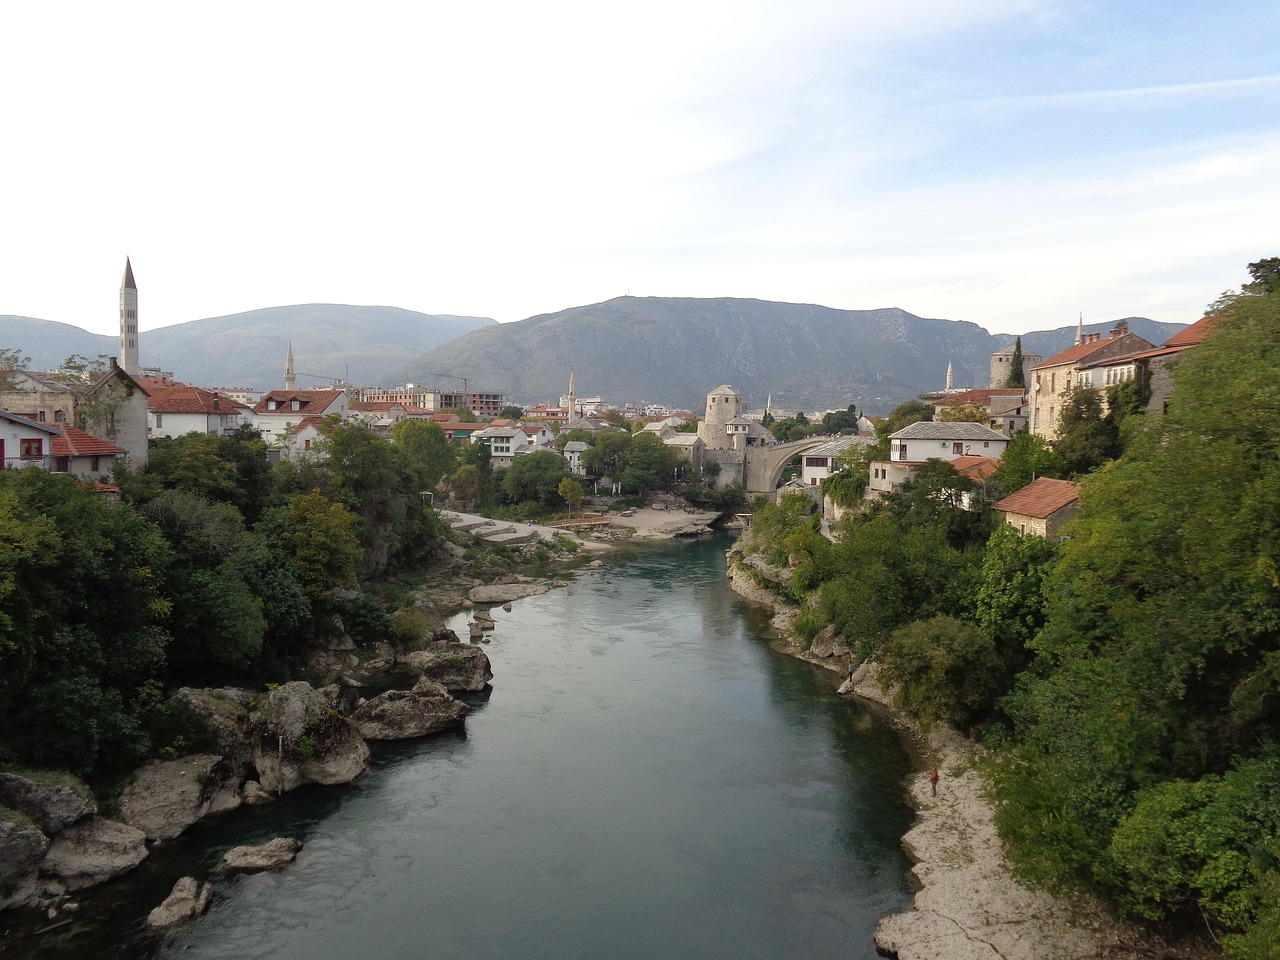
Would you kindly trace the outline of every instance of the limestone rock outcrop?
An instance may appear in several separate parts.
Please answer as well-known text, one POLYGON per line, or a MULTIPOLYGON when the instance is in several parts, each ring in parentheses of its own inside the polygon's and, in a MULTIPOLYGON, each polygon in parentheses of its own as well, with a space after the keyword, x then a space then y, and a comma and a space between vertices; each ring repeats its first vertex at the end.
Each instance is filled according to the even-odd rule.
POLYGON ((293 862, 303 846, 302 842, 294 838, 278 837, 264 844, 236 846, 226 852, 215 869, 220 872, 258 872, 279 869, 293 862))
POLYGON ((388 691, 361 704, 353 714, 352 719, 363 738, 371 740, 388 740, 416 738, 446 729, 462 722, 469 710, 466 705, 450 697, 442 685, 428 681, 409 691, 388 691))
POLYGON ((255 735, 252 763, 258 773, 261 786, 269 793, 280 794, 306 783, 332 785, 349 782, 363 773, 369 756, 368 747, 351 722, 333 710, 324 696, 304 681, 291 681, 269 692, 262 706, 251 715, 250 723, 255 735))
POLYGON ((140 768, 124 788, 120 803, 120 820, 143 831, 149 840, 171 840, 210 812, 212 799, 218 787, 217 770, 223 759, 218 755, 196 754, 169 761, 152 762, 140 768))
POLYGON ((93 885, 129 871, 138 865, 148 854, 143 831, 129 825, 95 816, 72 825, 54 838, 43 861, 42 872, 60 881, 68 891, 93 885))
POLYGON ((547 593, 551 588, 546 584, 531 582, 517 582, 513 583, 481 585, 474 587, 468 592, 468 599, 477 604, 501 605, 513 601, 547 593))
POLYGON ((207 911, 212 895, 212 885, 206 882, 202 884, 192 877, 183 877, 178 880, 167 898, 149 913, 146 923, 148 928, 154 931, 162 931, 171 929, 202 915, 207 911))
POLYGON ((20 812, 30 819, 41 832, 51 835, 97 812, 97 806, 88 788, 68 774, 56 774, 57 779, 67 782, 47 783, 36 772, 29 776, 0 771, 0 805, 20 812))
POLYGON ((0 813, 0 909, 34 903, 37 897, 36 882, 39 869, 50 843, 49 839, 29 820, 20 814, 11 820, 0 813))
POLYGON ((441 684, 449 691, 480 691, 493 679, 490 661, 485 653, 477 647, 456 642, 435 643, 424 650, 411 652, 401 655, 400 660, 418 677, 425 677, 441 684))

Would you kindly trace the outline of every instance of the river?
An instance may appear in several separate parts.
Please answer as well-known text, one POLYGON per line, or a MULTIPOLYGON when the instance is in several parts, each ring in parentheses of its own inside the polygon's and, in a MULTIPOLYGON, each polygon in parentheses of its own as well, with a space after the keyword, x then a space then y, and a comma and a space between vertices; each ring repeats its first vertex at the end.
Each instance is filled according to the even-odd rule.
MULTIPOLYGON (((542 960, 872 958, 875 922, 910 903, 909 865, 899 843, 911 820, 902 787, 909 763, 888 725, 870 709, 833 695, 838 676, 770 650, 764 620, 730 593, 724 577, 724 536, 611 553, 600 568, 582 570, 573 584, 501 611, 489 653, 496 677, 459 732, 412 743, 376 747, 368 773, 348 788, 315 789, 193 829, 100 897, 95 913, 114 900, 115 920, 50 933, 32 957, 334 960, 413 957, 542 960), (141 932, 141 919, 183 872, 204 876, 227 845, 291 835, 307 843, 296 864, 281 872, 220 880, 211 913, 174 937, 157 941, 141 932)), ((465 637, 465 616, 451 624, 465 637)))

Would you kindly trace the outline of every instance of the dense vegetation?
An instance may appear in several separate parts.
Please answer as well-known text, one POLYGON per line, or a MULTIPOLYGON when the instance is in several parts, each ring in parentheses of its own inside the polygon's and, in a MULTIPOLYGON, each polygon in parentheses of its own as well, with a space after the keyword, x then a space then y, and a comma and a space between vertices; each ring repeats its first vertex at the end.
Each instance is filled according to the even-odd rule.
POLYGON ((444 465, 433 443, 381 440, 361 427, 334 423, 329 432, 326 463, 284 463, 269 469, 264 444, 252 429, 227 438, 195 434, 156 442, 145 470, 117 472, 125 502, 112 505, 90 485, 37 469, 0 472, 0 729, 0 761, 66 768, 82 775, 109 778, 149 756, 173 756, 199 747, 200 730, 163 696, 172 687, 281 679, 305 646, 344 631, 363 643, 387 637, 393 627, 386 608, 360 589, 360 583, 405 566, 429 564, 441 532, 434 513, 424 507, 419 492, 439 482, 444 465))
POLYGON ((800 497, 759 512, 756 542, 795 566, 794 597, 815 603, 799 619, 802 631, 832 624, 899 685, 899 706, 925 720, 948 723, 981 736, 995 747, 998 821, 1016 869, 1033 883, 1098 892, 1126 914, 1152 919, 1181 918, 1212 929, 1232 958, 1275 958, 1280 935, 1280 485, 1280 282, 1266 261, 1252 266, 1255 282, 1212 308, 1220 318, 1206 341, 1179 359, 1168 416, 1141 416, 1122 396, 1110 395, 1107 415, 1082 390, 1064 441, 1050 448, 1032 439, 1019 441, 1002 471, 1005 492, 1046 471, 1082 478, 1082 508, 1062 544, 1018 537, 982 514, 955 507, 959 478, 928 469, 900 494, 850 513, 835 544, 820 536, 800 497))

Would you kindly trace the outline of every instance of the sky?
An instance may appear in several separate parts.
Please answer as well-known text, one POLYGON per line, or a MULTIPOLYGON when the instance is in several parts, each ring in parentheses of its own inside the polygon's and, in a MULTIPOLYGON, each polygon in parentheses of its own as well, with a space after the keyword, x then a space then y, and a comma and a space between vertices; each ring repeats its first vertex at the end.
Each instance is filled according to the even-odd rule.
POLYGON ((137 278, 141 330, 269 306, 321 302, 375 304, 512 321, 621 296, 745 297, 858 309, 897 307, 921 316, 971 321, 999 334, 1140 316, 1189 324, 1221 293, 1248 281, 1247 263, 1280 254, 1280 64, 1273 0, 652 0, 638 5, 579 0, 218 2, 73 2, 5 4, 0 15, 0 311, 113 333, 126 256, 137 278))

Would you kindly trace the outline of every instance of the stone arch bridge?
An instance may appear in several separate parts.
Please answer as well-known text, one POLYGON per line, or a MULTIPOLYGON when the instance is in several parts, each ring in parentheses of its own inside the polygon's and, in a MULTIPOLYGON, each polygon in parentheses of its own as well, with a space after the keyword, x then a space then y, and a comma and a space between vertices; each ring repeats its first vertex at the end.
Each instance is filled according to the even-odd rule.
POLYGON ((743 486, 747 495, 766 493, 772 494, 777 487, 781 474, 787 463, 802 453, 830 442, 831 437, 823 435, 804 439, 774 444, 747 447, 745 451, 743 486))

